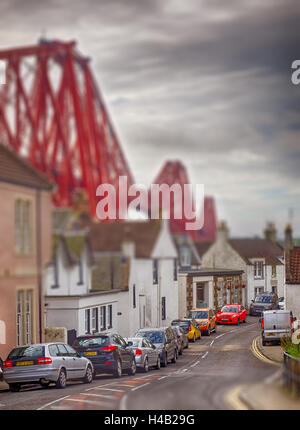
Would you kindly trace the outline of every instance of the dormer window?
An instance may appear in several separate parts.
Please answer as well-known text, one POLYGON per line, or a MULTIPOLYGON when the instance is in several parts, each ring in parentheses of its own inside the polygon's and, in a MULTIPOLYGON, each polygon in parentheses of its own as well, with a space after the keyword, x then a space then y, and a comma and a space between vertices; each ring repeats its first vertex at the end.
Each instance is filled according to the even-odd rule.
POLYGON ((181 248, 180 253, 180 262, 181 266, 186 267, 191 265, 191 251, 189 247, 185 246, 181 248))

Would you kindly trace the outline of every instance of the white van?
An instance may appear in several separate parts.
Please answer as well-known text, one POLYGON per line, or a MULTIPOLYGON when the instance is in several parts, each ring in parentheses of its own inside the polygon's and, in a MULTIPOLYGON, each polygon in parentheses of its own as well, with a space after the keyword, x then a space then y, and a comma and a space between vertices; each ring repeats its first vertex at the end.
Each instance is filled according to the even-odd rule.
POLYGON ((294 319, 291 312, 287 310, 272 310, 268 311, 264 311, 261 319, 262 335, 262 343, 264 347, 267 342, 280 342, 280 338, 284 336, 291 336, 292 332, 292 328, 294 319))

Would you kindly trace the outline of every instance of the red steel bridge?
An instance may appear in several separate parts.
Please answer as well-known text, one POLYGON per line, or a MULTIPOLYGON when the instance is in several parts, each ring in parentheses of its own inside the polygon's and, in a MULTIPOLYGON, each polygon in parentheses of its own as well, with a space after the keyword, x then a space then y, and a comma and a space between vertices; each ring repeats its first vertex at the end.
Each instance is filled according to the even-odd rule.
MULTIPOLYGON (((37 45, 10 49, 0 51, 0 59, 6 63, 6 84, 0 86, 0 141, 5 143, 16 152, 27 158, 30 163, 49 177, 57 186, 53 196, 54 204, 61 207, 71 206, 74 193, 78 187, 85 190, 89 201, 91 214, 95 215, 97 202, 96 191, 97 186, 104 183, 110 183, 118 190, 119 176, 127 176, 128 186, 135 183, 106 107, 100 90, 91 71, 89 58, 82 55, 77 49, 75 41, 65 42, 54 40, 41 40, 37 45)), ((184 166, 177 162, 166 162, 154 183, 165 183, 170 185, 174 183, 185 184, 188 180, 184 166)), ((205 198, 205 221, 204 228, 196 233, 191 232, 192 237, 197 240, 215 240, 216 222, 214 203, 212 198, 205 198)), ((184 220, 171 220, 172 232, 184 231, 184 220)))

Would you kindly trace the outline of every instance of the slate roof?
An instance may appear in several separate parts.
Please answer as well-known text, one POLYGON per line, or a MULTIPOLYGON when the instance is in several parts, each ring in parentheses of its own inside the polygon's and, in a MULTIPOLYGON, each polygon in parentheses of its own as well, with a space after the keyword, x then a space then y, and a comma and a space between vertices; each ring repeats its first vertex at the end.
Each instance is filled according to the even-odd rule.
POLYGON ((298 284, 300 284, 300 247, 294 247, 290 252, 290 274, 291 276, 287 279, 287 283, 298 284))
POLYGON ((210 241, 204 241, 200 242, 195 242, 195 246, 199 256, 202 257, 207 251, 214 242, 210 241))
POLYGON ((278 258, 283 257, 284 253, 283 249, 280 245, 275 243, 268 239, 254 238, 240 238, 236 239, 230 239, 229 242, 231 245, 248 264, 252 264, 249 259, 254 258, 264 258, 267 265, 282 265, 281 261, 278 258))
POLYGON ((6 146, 0 143, 0 181, 18 185, 42 190, 46 190, 51 191, 54 185, 47 177, 47 176, 37 170, 22 157, 6 146))
POLYGON ((161 220, 149 220, 145 221, 107 221, 90 224, 89 239, 93 253, 102 252, 113 252, 120 253, 121 251, 123 241, 127 239, 135 243, 135 256, 138 258, 150 258, 159 234, 161 227, 161 220))

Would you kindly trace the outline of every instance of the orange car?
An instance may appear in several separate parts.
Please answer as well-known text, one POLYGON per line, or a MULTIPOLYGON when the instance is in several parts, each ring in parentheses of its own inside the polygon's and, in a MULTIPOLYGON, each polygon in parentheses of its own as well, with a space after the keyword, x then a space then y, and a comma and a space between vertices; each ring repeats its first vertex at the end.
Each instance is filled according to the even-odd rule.
POLYGON ((195 308, 191 310, 190 309, 189 318, 194 318, 199 325, 202 333, 208 336, 210 336, 210 335, 213 330, 216 334, 216 316, 214 312, 211 308, 195 308))

